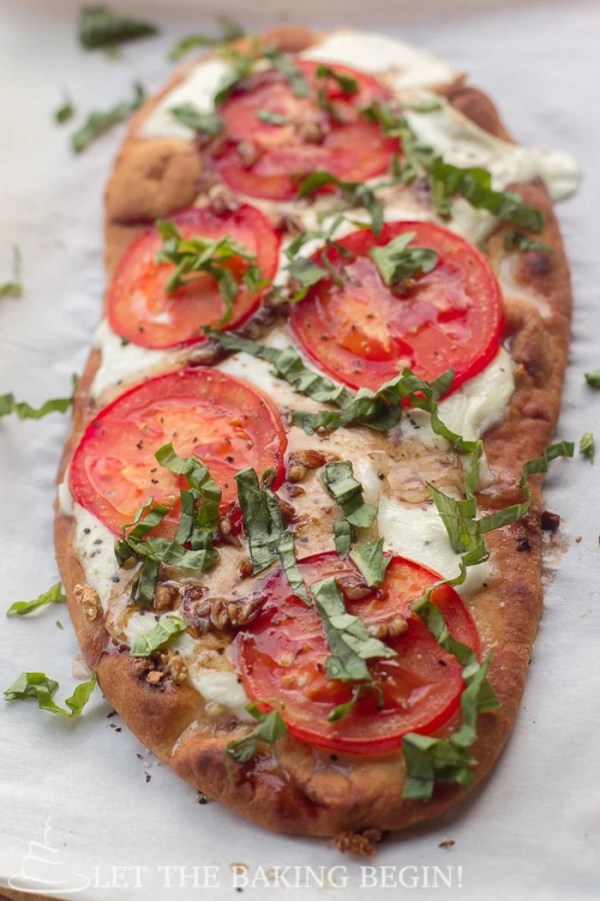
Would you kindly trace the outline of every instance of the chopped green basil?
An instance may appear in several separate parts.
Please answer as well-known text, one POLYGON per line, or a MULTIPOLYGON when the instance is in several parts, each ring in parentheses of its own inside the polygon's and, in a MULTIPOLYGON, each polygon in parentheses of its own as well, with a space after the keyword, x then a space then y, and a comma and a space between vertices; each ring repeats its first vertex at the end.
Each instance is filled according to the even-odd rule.
POLYGON ((194 456, 186 459, 180 457, 174 452, 172 444, 166 444, 154 454, 158 462, 173 472, 186 478, 190 486, 188 490, 180 490, 181 515, 175 539, 171 539, 149 536, 150 532, 158 526, 169 512, 169 508, 150 499, 138 512, 133 523, 124 526, 121 540, 115 544, 115 555, 120 566, 130 559, 144 562, 139 575, 132 585, 131 597, 134 603, 149 607, 153 600, 161 563, 193 571, 206 571, 215 565, 219 555, 213 545, 219 520, 221 490, 212 479, 206 466, 194 456))
POLYGON ((337 187, 348 208, 359 207, 364 207, 371 216, 371 225, 373 233, 377 236, 381 231, 383 224, 383 204, 377 197, 373 189, 362 182, 344 181, 326 170, 318 170, 305 178, 300 185, 299 196, 303 198, 308 196, 325 186, 332 186, 337 187))
POLYGON ((549 254, 553 253, 552 248, 547 244, 537 239, 532 238, 523 232, 516 230, 506 231, 504 238, 504 247, 508 252, 515 249, 522 252, 533 251, 537 251, 549 254))
POLYGON ((174 614, 170 614, 157 621, 155 625, 146 633, 134 639, 131 645, 130 652, 132 656, 141 657, 147 657, 165 645, 175 636, 187 629, 188 622, 180 616, 174 614))
POLYGON ((595 454, 595 443, 593 434, 590 432, 585 432, 580 439, 579 452, 587 459, 591 462, 593 462, 595 454))
POLYGON ((382 707, 384 702, 383 692, 380 686, 374 682, 358 682, 353 687, 351 697, 348 701, 337 706, 331 710, 327 717, 327 722, 336 722, 346 717, 355 707, 360 698, 372 691, 376 693, 378 709, 382 707))
POLYGON ((53 699, 59 686, 57 682, 43 673, 37 672, 24 672, 18 678, 4 693, 7 700, 26 700, 31 698, 36 699, 39 707, 52 713, 69 717, 77 717, 81 714, 91 695, 96 683, 96 675, 93 673, 88 681, 83 682, 77 685, 72 695, 65 700, 68 709, 59 706, 53 699))
POLYGON ((287 727, 280 713, 275 710, 266 713, 262 712, 254 702, 245 707, 253 717, 259 721, 257 726, 248 734, 242 738, 231 741, 226 745, 226 752, 236 763, 243 764, 248 762, 255 757, 258 751, 258 742, 260 741, 272 744, 282 738, 287 732, 287 727))
POLYGON ((19 248, 13 245, 12 277, 10 280, 0 284, 0 298, 9 297, 17 298, 22 296, 23 292, 23 285, 21 279, 21 256, 19 248))
POLYGON ((321 477, 330 495, 342 509, 345 521, 340 529, 335 529, 336 538, 335 543, 337 553, 344 557, 349 554, 354 536, 354 528, 368 528, 377 514, 377 508, 364 502, 362 485, 354 478, 352 463, 348 461, 326 463, 321 477))
POLYGON ((409 243, 415 236, 414 231, 394 237, 387 245, 373 247, 369 253, 370 258, 374 261, 386 285, 393 287, 398 285, 406 279, 425 274, 433 270, 438 262, 438 254, 430 248, 418 246, 408 247, 409 243))
POLYGON ((122 16, 101 5, 84 6, 80 13, 78 34, 81 45, 87 49, 92 49, 109 46, 144 37, 157 34, 159 30, 156 26, 148 22, 122 16))
POLYGON ((194 277, 208 274, 216 280, 225 308, 223 315, 215 324, 218 328, 224 326, 232 319, 234 312, 234 303, 239 291, 239 285, 231 270, 225 264, 233 258, 243 258, 256 268, 256 257, 228 235, 213 240, 201 236, 183 237, 172 220, 157 220, 156 226, 163 240, 163 246, 155 257, 157 263, 172 263, 175 267, 165 286, 166 293, 173 293, 183 286, 187 286, 194 277))
POLYGON ((437 111, 443 108, 443 104, 439 97, 430 96, 432 97, 425 97, 420 100, 410 103, 404 103, 403 108, 416 113, 428 113, 437 111))
POLYGON ((300 257, 291 261, 286 268, 290 278, 295 280, 299 284, 299 288, 294 292, 293 296, 289 298, 290 302, 297 302, 303 299, 308 291, 308 289, 329 275, 328 270, 309 259, 300 257))
POLYGON ((191 103, 185 103, 168 109, 175 119, 188 128, 212 137, 220 133, 224 126, 223 120, 216 112, 203 112, 191 103))
POLYGON ((431 798, 436 779, 452 780, 467 789, 473 782, 473 767, 476 762, 469 751, 476 737, 476 726, 479 713, 498 709, 497 699, 491 700, 489 684, 487 678, 489 659, 482 665, 478 665, 469 676, 463 674, 466 685, 461 697, 462 726, 447 739, 441 739, 409 732, 403 739, 402 746, 407 776, 403 791, 403 798, 411 800, 431 798))
POLYGON ((7 616, 24 616, 33 612, 41 607, 56 603, 62 603, 66 602, 66 597, 63 592, 61 583, 57 583, 45 592, 41 593, 36 599, 29 601, 18 601, 13 603, 9 608, 7 612, 7 616))
POLYGON ((368 544, 356 546, 350 554, 350 558, 355 564, 359 570, 366 584, 370 587, 381 585, 384 581, 387 568, 392 559, 391 555, 384 555, 383 551, 384 539, 380 538, 368 544))
POLYGON ((63 92, 63 97, 61 105, 55 110, 53 117, 56 124, 63 124, 69 121, 75 114, 75 107, 69 93, 65 89, 63 92))
POLYGON ((270 110, 265 108, 262 108, 257 111, 256 116, 258 120, 268 124, 279 126, 288 125, 293 121, 289 117, 270 110))
POLYGON ((214 97, 215 108, 221 106, 229 97, 238 85, 242 81, 253 73, 261 53, 257 43, 254 41, 248 52, 242 52, 233 47, 226 47, 221 50, 220 56, 229 66, 229 70, 222 80, 214 97))
POLYGON ((270 48, 264 50, 262 55, 269 61, 276 70, 280 72, 289 84, 295 96, 302 97, 308 97, 310 94, 310 86, 303 74, 301 70, 296 64, 291 56, 279 50, 270 48))
POLYGON ((65 413, 70 408, 73 402, 73 395, 66 398, 57 398, 48 400, 42 404, 39 408, 32 407, 29 403, 16 401, 12 392, 4 395, 0 395, 0 417, 14 413, 20 420, 29 419, 39 419, 53 412, 65 413))
POLYGON ((144 90, 140 83, 134 83, 134 98, 130 101, 124 101, 105 111, 91 112, 84 123, 71 137, 72 150, 76 153, 80 153, 84 150, 94 141, 103 135, 114 126, 127 120, 144 103, 146 96, 144 90))
POLYGON ((169 53, 169 60, 176 61, 191 50, 206 47, 216 46, 236 40, 244 36, 245 32, 243 28, 225 15, 219 15, 216 20, 221 31, 220 35, 214 36, 198 33, 185 36, 174 45, 169 53))
POLYGON ((596 389, 600 389, 600 370, 595 370, 585 373, 585 378, 588 385, 592 388, 596 389))
POLYGON ((331 577, 310 585, 316 606, 321 617, 328 642, 332 652, 326 662, 326 672, 330 678, 342 681, 369 681, 371 677, 366 661, 377 658, 388 658, 396 656, 395 651, 370 634, 365 624, 359 617, 349 614, 346 609, 341 592, 335 579, 331 577))
POLYGON ((322 403, 333 403, 341 406, 351 401, 354 395, 342 386, 306 367, 298 351, 291 345, 282 350, 265 346, 231 333, 220 333, 206 327, 205 333, 227 350, 242 351, 256 357, 270 362, 274 367, 273 374, 289 383, 300 393, 322 403))
POLYGON ((406 118, 397 115, 388 105, 376 103, 362 111, 369 121, 378 121, 385 133, 401 139, 403 155, 396 178, 408 183, 420 175, 426 176, 434 206, 443 217, 451 217, 451 202, 454 196, 461 196, 474 208, 486 210, 501 219, 534 232, 540 232, 543 226, 543 216, 541 211, 525 203, 518 194, 493 190, 491 172, 479 167, 463 168, 447 163, 434 148, 421 143, 406 118))
POLYGON ((354 95, 358 93, 359 89, 358 82, 352 77, 338 71, 325 64, 320 64, 316 71, 316 77, 322 79, 330 79, 335 81, 342 92, 349 95, 354 95))
POLYGON ((245 527, 254 574, 259 573, 279 559, 294 594, 305 602, 310 603, 307 590, 299 569, 296 559, 293 535, 285 530, 278 498, 268 485, 272 480, 272 473, 264 474, 262 486, 254 469, 248 468, 236 474, 238 497, 243 514, 245 527))
POLYGON ((570 442, 560 442, 547 447, 542 456, 523 464, 519 486, 525 497, 523 501, 476 519, 477 507, 474 494, 477 489, 479 462, 481 455, 481 447, 480 442, 467 476, 466 498, 459 500, 446 495, 428 482, 428 486, 445 527, 453 550, 461 556, 465 566, 475 565, 486 560, 488 553, 484 538, 485 533, 512 523, 523 517, 528 512, 531 502, 531 492, 527 481, 530 474, 547 472, 549 463, 559 457, 573 457, 574 445, 570 442))

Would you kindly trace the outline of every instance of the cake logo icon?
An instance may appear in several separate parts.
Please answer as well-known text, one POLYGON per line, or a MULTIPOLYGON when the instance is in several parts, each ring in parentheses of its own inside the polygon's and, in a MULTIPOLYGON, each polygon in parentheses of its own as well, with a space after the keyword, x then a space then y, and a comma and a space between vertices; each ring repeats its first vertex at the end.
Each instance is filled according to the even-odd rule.
POLYGON ((83 891, 90 886, 91 880, 82 874, 72 871, 69 866, 60 859, 60 848, 53 846, 52 839, 53 832, 58 831, 52 828, 49 817, 44 824, 43 841, 31 840, 28 851, 23 858, 20 873, 10 877, 8 881, 9 887, 28 893, 42 893, 47 896, 73 894, 83 891))

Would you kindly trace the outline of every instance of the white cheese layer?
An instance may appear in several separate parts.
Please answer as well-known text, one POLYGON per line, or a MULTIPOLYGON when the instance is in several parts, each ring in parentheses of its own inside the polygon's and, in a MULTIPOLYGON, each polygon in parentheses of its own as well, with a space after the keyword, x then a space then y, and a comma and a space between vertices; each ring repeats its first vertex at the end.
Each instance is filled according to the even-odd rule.
MULTIPOLYGON (((189 681, 207 702, 207 707, 217 704, 231 712, 241 722, 253 722, 253 718, 245 709, 250 702, 236 674, 232 670, 208 668, 202 665, 203 644, 184 632, 168 645, 174 649, 178 650, 186 665, 189 681)), ((125 629, 127 642, 130 646, 133 641, 147 634, 161 618, 169 615, 158 616, 136 612, 129 617, 125 629)))
POLYGON ((559 151, 540 148, 526 148, 506 142, 483 130, 445 101, 440 100, 440 109, 425 113, 407 111, 406 115, 410 125, 422 142, 435 148, 447 162, 460 167, 481 167, 490 171, 495 189, 502 189, 512 182, 528 181, 537 176, 542 178, 554 200, 562 200, 570 196, 577 188, 581 175, 579 166, 569 154, 559 151))
MULTIPOLYGON (((384 540, 384 548, 413 560, 431 569, 445 578, 455 577, 460 572, 459 558, 452 550, 445 527, 434 505, 419 506, 400 503, 380 494, 378 506, 378 529, 384 540)), ((489 563, 483 563, 468 568, 466 581, 456 589, 462 594, 467 594, 479 588, 490 577, 491 571, 489 563)))
POLYGON ((115 584, 113 579, 118 577, 118 567, 114 552, 115 538, 111 531, 92 514, 83 507, 72 500, 72 513, 75 523, 75 533, 73 549, 75 555, 83 567, 86 581, 98 594, 103 610, 107 611, 109 597, 115 584))
POLYGON ((221 60, 212 58, 206 60, 194 67, 188 76, 177 86, 164 97, 144 123, 140 131, 140 137, 148 138, 165 137, 188 140, 194 136, 193 130, 180 123, 170 112, 172 108, 191 102, 202 112, 207 113, 214 110, 214 96, 229 69, 228 65, 221 60))
POLYGON ((303 58, 319 61, 329 61, 361 70, 371 74, 387 73, 387 82, 397 89, 430 85, 452 81, 458 74, 442 60, 424 49, 385 35, 347 29, 334 32, 301 54, 303 58))
POLYGON ((168 362, 176 363, 181 354, 178 350, 153 350, 141 347, 131 342, 124 344, 120 336, 112 330, 107 320, 103 318, 94 334, 94 346, 101 350, 101 363, 94 377, 90 390, 91 396, 96 399, 109 387, 116 385, 131 378, 135 375, 140 375, 163 363, 168 362))

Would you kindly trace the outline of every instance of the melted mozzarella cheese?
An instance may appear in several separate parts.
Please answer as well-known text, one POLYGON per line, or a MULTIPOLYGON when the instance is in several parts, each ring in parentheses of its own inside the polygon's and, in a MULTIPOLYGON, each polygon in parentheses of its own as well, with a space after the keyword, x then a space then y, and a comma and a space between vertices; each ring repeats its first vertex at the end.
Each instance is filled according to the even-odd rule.
MULTIPOLYGON (((459 556, 453 551, 444 525, 434 505, 419 506, 400 503, 382 494, 379 499, 377 520, 380 533, 383 537, 385 549, 413 560, 431 569, 445 578, 455 577, 460 572, 459 556)), ((462 594, 468 594, 474 591, 490 578, 491 570, 487 562, 468 568, 466 581, 456 589, 462 594)))
POLYGON ((101 363, 95 375, 89 392, 93 398, 98 398, 109 387, 117 385, 135 376, 149 371, 155 367, 168 362, 175 364, 182 354, 176 350, 153 350, 142 347, 130 342, 126 344, 111 328, 107 320, 103 319, 96 330, 94 337, 94 346, 101 350, 101 363))
POLYGON ((327 61, 349 66, 373 74, 387 73, 389 82, 397 89, 452 81, 459 74, 448 66, 445 62, 426 50, 385 35, 347 29, 334 32, 301 54, 303 58, 319 61, 327 61))
POLYGON ((482 129, 445 101, 440 101, 440 108, 426 113, 411 111, 405 112, 409 123, 422 142, 435 148, 447 162, 460 167, 481 167, 490 171, 495 189, 504 189, 510 182, 528 181, 537 176, 544 180, 553 199, 560 200, 567 198, 576 190, 580 179, 580 168, 574 159, 564 152, 538 148, 526 148, 504 141, 482 129))
POLYGON ((195 132, 178 121, 171 112, 172 108, 191 102, 201 112, 207 113, 214 111, 214 96, 230 67, 220 59, 212 58, 203 61, 194 67, 188 76, 159 102, 151 114, 144 122, 138 136, 145 138, 167 137, 188 140, 194 138, 195 132))
POLYGON ((101 604, 104 611, 108 609, 109 596, 114 585, 114 579, 118 579, 118 567, 114 552, 115 537, 108 528, 91 513, 77 503, 72 501, 73 516, 75 523, 75 533, 73 549, 83 568, 87 584, 97 592, 101 604))

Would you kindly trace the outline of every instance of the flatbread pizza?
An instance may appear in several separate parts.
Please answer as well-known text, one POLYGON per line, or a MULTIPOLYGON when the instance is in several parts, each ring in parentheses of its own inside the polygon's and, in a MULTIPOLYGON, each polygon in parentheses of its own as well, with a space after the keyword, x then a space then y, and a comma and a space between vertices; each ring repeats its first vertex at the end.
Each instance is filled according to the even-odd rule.
POLYGON ((225 47, 186 66, 134 118, 106 189, 106 308, 76 398, 73 426, 60 470, 56 523, 57 556, 79 644, 108 701, 142 742, 198 789, 263 825, 284 832, 338 837, 339 847, 366 850, 383 830, 406 827, 454 807, 489 772, 515 722, 542 607, 541 476, 553 458, 571 453, 566 443, 552 445, 567 354, 571 303, 569 272, 552 203, 569 195, 577 184, 577 166, 564 153, 523 149, 512 141, 489 98, 431 54, 387 37, 343 30, 323 35, 289 27, 225 47))

